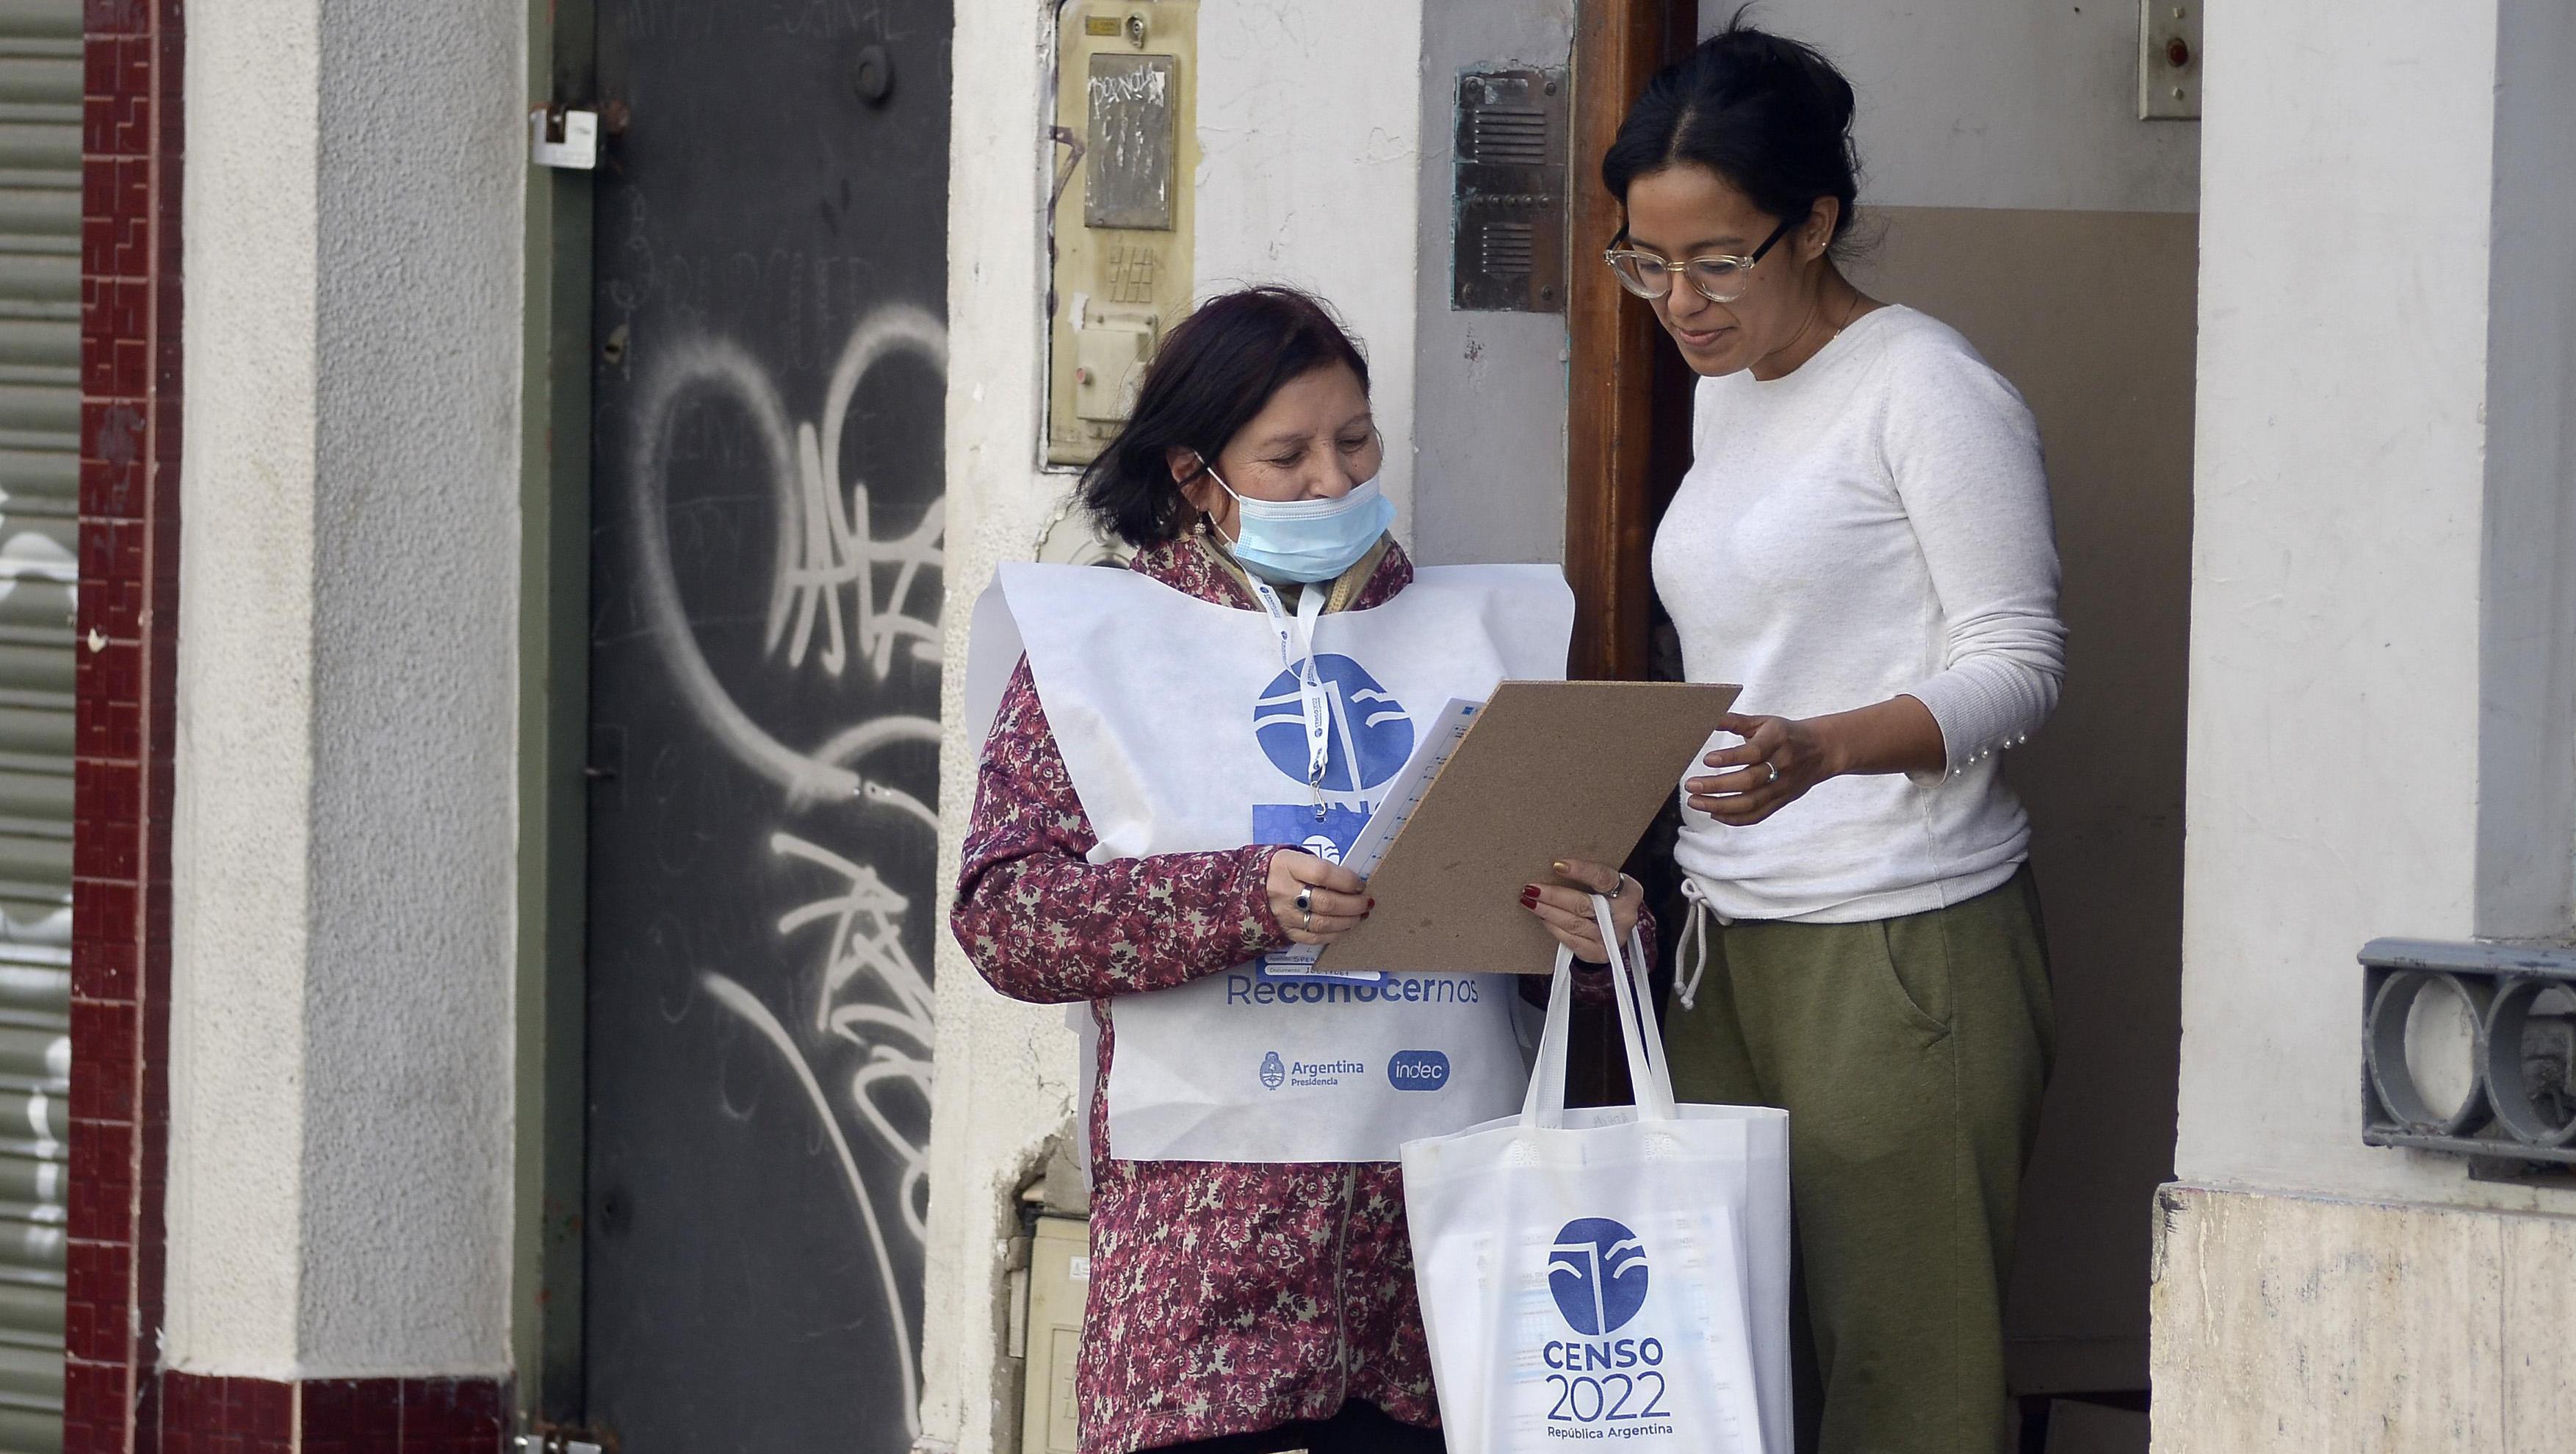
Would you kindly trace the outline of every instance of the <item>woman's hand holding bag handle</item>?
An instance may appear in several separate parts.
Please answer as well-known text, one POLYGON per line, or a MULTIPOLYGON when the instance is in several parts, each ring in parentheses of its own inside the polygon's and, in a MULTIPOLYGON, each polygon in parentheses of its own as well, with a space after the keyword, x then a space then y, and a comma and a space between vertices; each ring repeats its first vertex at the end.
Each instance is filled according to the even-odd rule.
POLYGON ((1787 1348, 1788 1234, 1785 1114, 1770 1108, 1677 1105, 1656 1028, 1640 939, 1615 936, 1607 901, 1596 896, 1636 1106, 1567 1109, 1565 1095, 1573 990, 1572 951, 1560 949, 1535 1065, 1520 1114, 1454 1134, 1405 1143, 1402 1151, 1417 1281, 1448 1447, 1456 1454, 1526 1454, 1563 1448, 1563 1439, 1617 1439, 1630 1449, 1698 1453, 1787 1454, 1791 1446, 1787 1348))
MULTIPOLYGON (((1659 1030, 1652 1025, 1651 996, 1641 932, 1632 927, 1624 947, 1614 929, 1610 900, 1595 893, 1589 897, 1609 957, 1609 967, 1620 1015, 1622 1037, 1641 1119, 1674 1119, 1674 1095, 1663 1057, 1659 1030)), ((1559 945, 1545 1024, 1521 1119, 1524 1127, 1554 1129, 1563 1126, 1574 955, 1570 949, 1559 945)))

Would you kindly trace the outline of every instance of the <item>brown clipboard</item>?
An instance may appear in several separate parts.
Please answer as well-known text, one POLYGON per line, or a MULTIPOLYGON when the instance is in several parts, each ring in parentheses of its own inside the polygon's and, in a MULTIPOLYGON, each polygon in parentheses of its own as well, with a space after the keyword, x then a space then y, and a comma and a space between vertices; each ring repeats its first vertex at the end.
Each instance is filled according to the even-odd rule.
POLYGON ((1558 883, 1550 863, 1570 857, 1617 865, 1624 862, 1738 697, 1740 686, 1702 683, 1508 681, 1501 684, 1424 790, 1367 882, 1377 903, 1369 918, 1322 952, 1316 970, 1455 973, 1551 973, 1557 945, 1536 917, 1518 905, 1524 885, 1558 883))

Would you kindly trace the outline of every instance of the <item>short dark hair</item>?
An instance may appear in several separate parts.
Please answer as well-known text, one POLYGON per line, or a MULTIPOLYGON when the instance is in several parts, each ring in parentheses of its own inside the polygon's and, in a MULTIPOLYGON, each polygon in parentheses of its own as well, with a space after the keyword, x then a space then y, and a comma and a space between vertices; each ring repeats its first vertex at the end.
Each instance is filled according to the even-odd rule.
POLYGON ((1145 373, 1125 426, 1084 471, 1079 496, 1102 531, 1140 549, 1175 538, 1188 526, 1192 511, 1166 459, 1169 448, 1182 447, 1211 462, 1286 384, 1317 370, 1339 365, 1352 369, 1365 393, 1369 385, 1368 366, 1357 345, 1320 299, 1290 287, 1268 284, 1211 297, 1169 331, 1145 373))
POLYGON ((1854 222, 1859 160, 1851 135, 1856 96, 1849 82, 1829 60, 1810 45, 1755 29, 1745 23, 1746 7, 1721 31, 1653 75, 1602 158, 1602 178, 1624 205, 1634 179, 1678 163, 1698 164, 1716 172, 1766 214, 1783 221, 1806 215, 1818 199, 1831 196, 1840 204, 1832 242, 1841 244, 1854 222))

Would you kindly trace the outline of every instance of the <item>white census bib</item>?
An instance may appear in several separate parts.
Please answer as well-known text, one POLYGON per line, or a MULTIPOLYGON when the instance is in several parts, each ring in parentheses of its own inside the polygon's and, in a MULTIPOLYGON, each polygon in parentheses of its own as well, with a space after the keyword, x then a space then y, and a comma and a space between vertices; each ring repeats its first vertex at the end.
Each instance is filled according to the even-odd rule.
MULTIPOLYGON (((1099 839, 1092 862, 1280 842, 1338 859, 1415 746, 1417 726, 1452 697, 1484 699, 1502 679, 1563 679, 1573 599, 1556 566, 1426 567, 1388 604, 1297 621, 1198 600, 1131 571, 1008 563, 977 606, 969 690, 1025 655, 1070 778, 1099 839), (1319 680, 1330 726, 1320 783, 1313 779, 1308 722, 1319 680), (1290 664, 1283 666, 1281 630, 1292 632, 1290 664), (1309 645, 1314 675, 1300 690, 1309 645)), ((1275 976, 1250 963, 1173 989, 1116 997, 1109 1102, 1111 1150, 1124 1159, 1271 1163, 1395 1161, 1399 1144, 1512 1113, 1528 1082, 1513 1022, 1514 976, 1390 974, 1371 982, 1275 976)), ((970 701, 971 726, 989 723, 989 706, 970 701)))

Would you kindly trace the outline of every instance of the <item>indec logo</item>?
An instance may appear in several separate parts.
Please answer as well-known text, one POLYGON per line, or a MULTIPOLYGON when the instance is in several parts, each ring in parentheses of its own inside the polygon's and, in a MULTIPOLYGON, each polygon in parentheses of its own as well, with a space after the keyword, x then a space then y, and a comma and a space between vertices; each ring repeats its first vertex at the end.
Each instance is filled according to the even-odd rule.
POLYGON ((1583 1218, 1568 1222, 1558 1233, 1550 1253, 1548 1280, 1557 1306, 1571 1329, 1590 1337, 1604 1336, 1627 1324, 1641 1309, 1648 1289, 1649 1267, 1641 1241, 1624 1225, 1608 1218, 1583 1218))
POLYGON ((1436 1050, 1406 1050, 1398 1052, 1390 1058, 1387 1068, 1388 1082, 1397 1090, 1432 1092, 1443 1088, 1451 1075, 1451 1063, 1446 1053, 1436 1050))

